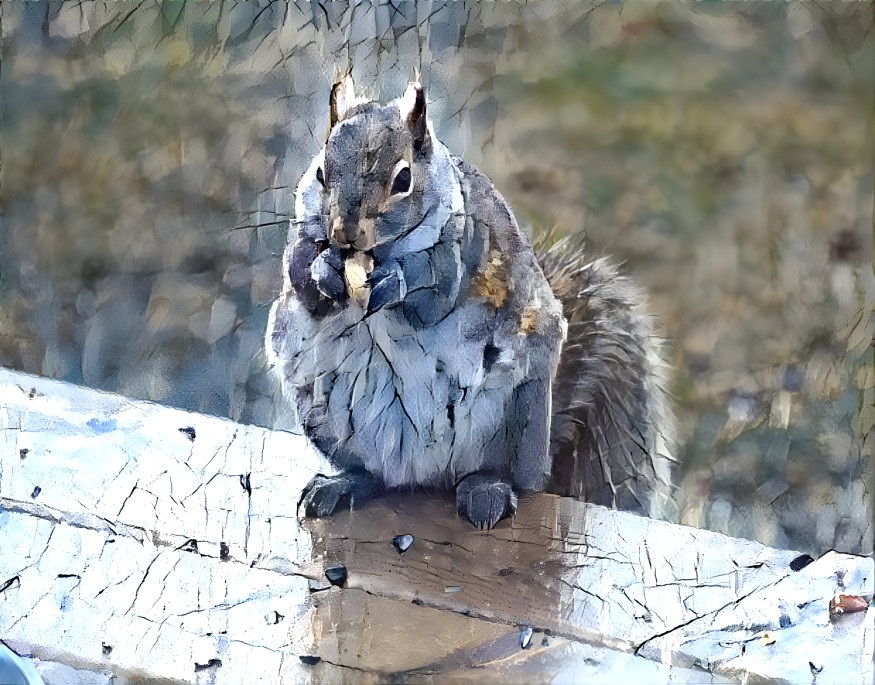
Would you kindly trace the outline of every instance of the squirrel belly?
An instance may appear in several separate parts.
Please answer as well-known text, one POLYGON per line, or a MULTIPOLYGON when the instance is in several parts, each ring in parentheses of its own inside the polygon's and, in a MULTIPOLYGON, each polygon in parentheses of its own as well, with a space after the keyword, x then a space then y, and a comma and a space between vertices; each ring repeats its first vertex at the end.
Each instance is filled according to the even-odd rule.
POLYGON ((534 391, 539 379, 527 379, 525 371, 544 364, 539 350, 518 350, 492 359, 471 320, 483 314, 475 303, 461 306, 439 323, 426 329, 415 329, 394 310, 380 311, 364 318, 352 303, 340 314, 308 330, 298 327, 303 314, 296 305, 290 309, 296 333, 299 353, 281 365, 304 430, 316 447, 341 469, 364 469, 387 489, 422 486, 451 490, 460 479, 483 470, 506 476, 517 489, 532 490, 545 488, 550 478, 547 439, 549 382, 542 383, 544 397, 521 409, 514 405, 530 383, 534 391), (541 427, 542 436, 527 455, 519 435, 527 422, 541 427), (536 468, 532 469, 523 464, 514 471, 514 462, 528 458, 536 468), (515 429, 510 421, 522 422, 515 429))
POLYGON ((367 497, 381 490, 416 487, 456 489, 458 511, 480 527, 489 527, 516 510, 516 492, 550 489, 610 505, 650 512, 653 494, 669 481, 663 428, 669 420, 650 321, 640 310, 638 292, 606 262, 583 263, 581 255, 562 243, 537 257, 490 179, 447 151, 428 126, 422 89, 414 83, 401 99, 383 106, 355 99, 349 78, 334 87, 330 98, 331 130, 326 145, 301 179, 296 196, 296 213, 284 259, 284 290, 271 312, 267 340, 268 355, 309 439, 342 473, 313 479, 301 502, 307 515, 328 515, 345 499, 367 497))

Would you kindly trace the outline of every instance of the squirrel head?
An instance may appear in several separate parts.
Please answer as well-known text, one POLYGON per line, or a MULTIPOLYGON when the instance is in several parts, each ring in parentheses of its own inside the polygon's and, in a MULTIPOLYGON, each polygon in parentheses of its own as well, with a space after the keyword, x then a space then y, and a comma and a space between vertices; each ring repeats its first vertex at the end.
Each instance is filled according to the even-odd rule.
POLYGON ((356 98, 351 78, 347 77, 332 87, 330 99, 330 129, 321 166, 317 169, 316 176, 328 200, 328 237, 331 244, 360 251, 369 251, 406 233, 423 220, 428 208, 423 199, 428 184, 429 166, 434 149, 433 136, 427 121, 425 95, 420 83, 411 83, 402 97, 384 106, 356 98))

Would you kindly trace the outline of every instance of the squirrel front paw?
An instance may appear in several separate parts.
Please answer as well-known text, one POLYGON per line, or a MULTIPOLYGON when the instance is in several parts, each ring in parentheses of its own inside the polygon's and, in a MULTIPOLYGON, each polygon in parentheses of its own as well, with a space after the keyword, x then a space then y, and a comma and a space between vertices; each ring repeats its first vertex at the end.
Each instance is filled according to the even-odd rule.
POLYGON ((317 288, 324 296, 336 301, 344 301, 347 297, 346 286, 343 274, 343 257, 339 249, 332 247, 328 247, 317 254, 310 267, 310 271, 317 288))
POLYGON ((370 274, 368 280, 371 286, 371 290, 368 302, 368 311, 373 312, 386 306, 400 302, 406 293, 403 275, 398 267, 388 268, 384 266, 376 267, 370 274))
POLYGON ((460 516, 465 516, 477 529, 491 529, 501 519, 515 514, 517 506, 517 496, 510 484, 497 478, 482 474, 474 474, 461 481, 457 487, 456 492, 457 511, 460 516))

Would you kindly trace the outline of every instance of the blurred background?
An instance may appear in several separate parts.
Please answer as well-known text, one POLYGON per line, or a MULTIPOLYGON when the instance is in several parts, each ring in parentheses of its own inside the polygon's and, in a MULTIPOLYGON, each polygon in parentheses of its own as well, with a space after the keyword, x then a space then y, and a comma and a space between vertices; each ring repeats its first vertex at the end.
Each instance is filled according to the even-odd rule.
POLYGON ((679 428, 678 502, 681 522, 804 552, 872 552, 873 309, 873 45, 871 3, 792 3, 436 2, 289 3, 285 2, 2 2, 0 262, 0 365, 248 423, 286 428, 293 424, 266 366, 263 339, 268 311, 280 285, 281 258, 297 180, 325 139, 329 87, 350 67, 360 95, 389 100, 419 71, 436 133, 451 149, 489 174, 531 232, 584 233, 591 257, 610 255, 650 294, 650 308, 668 339, 679 428))

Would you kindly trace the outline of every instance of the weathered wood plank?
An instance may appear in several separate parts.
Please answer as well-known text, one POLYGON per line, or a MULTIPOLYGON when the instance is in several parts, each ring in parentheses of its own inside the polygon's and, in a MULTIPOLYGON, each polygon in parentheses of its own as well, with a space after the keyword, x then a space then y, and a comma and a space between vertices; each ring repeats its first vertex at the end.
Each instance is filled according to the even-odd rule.
POLYGON ((396 494, 326 519, 299 523, 295 510, 303 486, 325 465, 299 436, 247 426, 0 370, 0 638, 39 658, 83 668, 196 682, 379 682, 391 677, 422 682, 440 674, 456 680, 501 681, 564 674, 569 679, 635 672, 645 680, 701 681, 708 670, 722 678, 778 678, 809 681, 817 668, 817 682, 871 682, 874 610, 830 621, 827 606, 835 592, 873 596, 873 560, 831 552, 798 572, 789 568, 795 553, 546 495, 522 499, 516 518, 480 532, 457 518, 450 497, 396 494), (322 570, 340 563, 349 573, 345 588, 330 587, 322 570), (391 545, 393 535, 411 533, 416 541, 402 556, 391 545), (528 626, 535 631, 530 648, 520 650, 520 630, 528 626), (320 656, 318 665, 304 664, 299 656, 320 656))
POLYGON ((822 671, 817 682, 870 682, 874 611, 829 621, 828 602, 836 592, 872 597, 873 575, 872 559, 830 552, 798 572, 790 569, 796 552, 771 549, 757 543, 596 507, 545 494, 521 500, 517 516, 488 532, 467 529, 456 519, 451 501, 418 502, 400 495, 312 524, 317 535, 316 554, 349 567, 348 585, 379 596, 394 596, 429 606, 510 625, 531 625, 552 634, 633 653, 684 668, 699 667, 736 678, 748 674, 794 682, 811 679, 810 659, 822 671), (417 541, 401 556, 388 541, 397 533, 411 533, 417 541))
POLYGON ((193 538, 205 547, 199 551, 219 558, 223 541, 230 558, 266 568, 298 568, 299 560, 308 559, 310 537, 299 529, 294 509, 301 489, 323 463, 302 437, 222 420, 4 371, 0 377, 3 395, 2 416, 2 497, 10 502, 39 505, 62 516, 66 522, 99 529, 103 527, 136 537, 155 532, 166 544, 178 546, 193 538))
POLYGON ((0 519, 0 535, 4 550, 0 566, 5 582, 13 582, 2 594, 2 633, 6 641, 43 647, 36 655, 44 659, 57 658, 77 666, 94 668, 107 666, 124 674, 190 679, 217 660, 224 665, 257 662, 258 669, 235 668, 237 675, 253 674, 247 682, 276 682, 277 674, 294 673, 302 667, 289 648, 289 624, 300 625, 308 594, 306 579, 219 560, 133 538, 52 521, 18 512, 5 512, 0 519), (272 624, 265 617, 276 611, 288 622, 272 624))

